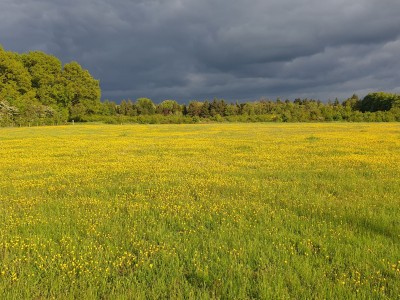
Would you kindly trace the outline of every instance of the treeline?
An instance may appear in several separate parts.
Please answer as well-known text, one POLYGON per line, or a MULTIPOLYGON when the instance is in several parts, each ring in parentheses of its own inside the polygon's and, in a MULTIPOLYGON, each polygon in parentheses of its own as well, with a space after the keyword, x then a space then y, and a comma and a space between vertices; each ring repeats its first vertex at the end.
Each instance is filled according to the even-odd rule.
POLYGON ((361 122, 377 122, 400 121, 400 95, 381 92, 369 94, 361 100, 356 94, 342 102, 336 100, 325 103, 319 100, 310 99, 280 100, 270 100, 266 99, 253 102, 237 103, 229 103, 222 99, 215 99, 211 101, 191 101, 187 104, 181 105, 173 100, 165 100, 157 105, 147 98, 140 98, 135 101, 129 100, 124 100, 119 104, 109 101, 102 102, 102 109, 98 115, 82 117, 88 121, 104 121, 108 123, 122 123, 126 122, 141 123, 191 123, 212 121, 221 122, 225 121, 230 122, 317 122, 338 121, 361 122))
POLYGON ((93 78, 88 71, 83 69, 77 62, 70 62, 63 66, 60 60, 51 55, 38 51, 20 54, 14 52, 6 51, 0 45, 0 125, 6 126, 13 125, 22 125, 57 124, 64 123, 70 120, 98 113, 101 106, 100 98, 101 94, 99 82, 93 78))
POLYGON ((54 56, 38 51, 21 54, 5 51, 0 45, 0 126, 24 126, 50 124, 61 124, 71 121, 99 121, 109 123, 177 123, 218 122, 324 122, 328 121, 375 122, 400 121, 400 95, 382 92, 370 93, 361 100, 356 94, 341 102, 337 99, 326 103, 316 99, 275 100, 263 99, 258 101, 241 103, 230 103, 222 99, 217 99, 201 101, 191 101, 187 104, 180 104, 174 100, 166 100, 156 105, 150 98, 140 98, 135 101, 129 100, 123 100, 118 104, 112 101, 100 101, 101 92, 99 82, 93 78, 88 71, 83 69, 76 61, 64 65, 54 56))

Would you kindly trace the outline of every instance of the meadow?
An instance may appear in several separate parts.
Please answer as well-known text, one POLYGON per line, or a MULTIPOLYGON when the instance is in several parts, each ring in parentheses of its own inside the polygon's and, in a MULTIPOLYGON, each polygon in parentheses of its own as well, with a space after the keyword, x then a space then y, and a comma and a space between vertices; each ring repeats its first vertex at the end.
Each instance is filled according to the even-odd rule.
POLYGON ((158 298, 187 299, 353 299, 399 299, 400 292, 400 125, 395 123, 367 123, 253 124, 133 125, 101 125, 97 124, 20 128, 0 128, 0 299, 148 299, 158 298))

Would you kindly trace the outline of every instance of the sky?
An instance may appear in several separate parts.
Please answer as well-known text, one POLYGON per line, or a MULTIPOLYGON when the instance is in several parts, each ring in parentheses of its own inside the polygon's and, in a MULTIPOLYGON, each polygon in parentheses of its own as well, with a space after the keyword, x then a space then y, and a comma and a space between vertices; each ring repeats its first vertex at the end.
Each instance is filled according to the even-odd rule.
POLYGON ((362 97, 370 92, 381 91, 400 93, 400 0, 204 0, 0 0, 0 43, 5 50, 21 52, 40 50, 58 57, 64 63, 76 60, 96 78, 100 80, 103 98, 118 102, 124 99, 150 98, 157 103, 166 99, 174 99, 183 104, 193 100, 221 98, 231 101, 251 101, 263 98, 276 99, 314 98, 324 101, 337 98, 343 100, 355 93, 362 97))

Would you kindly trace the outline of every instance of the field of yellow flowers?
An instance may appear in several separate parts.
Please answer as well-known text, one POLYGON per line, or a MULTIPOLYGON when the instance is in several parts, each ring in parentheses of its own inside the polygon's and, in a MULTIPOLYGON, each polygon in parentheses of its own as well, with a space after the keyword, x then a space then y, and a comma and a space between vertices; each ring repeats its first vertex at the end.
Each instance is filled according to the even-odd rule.
POLYGON ((0 299, 133 299, 166 298, 204 299, 213 298, 236 299, 258 298, 291 299, 397 298, 400 294, 400 124, 261 124, 136 125, 83 125, 0 129, 0 299))

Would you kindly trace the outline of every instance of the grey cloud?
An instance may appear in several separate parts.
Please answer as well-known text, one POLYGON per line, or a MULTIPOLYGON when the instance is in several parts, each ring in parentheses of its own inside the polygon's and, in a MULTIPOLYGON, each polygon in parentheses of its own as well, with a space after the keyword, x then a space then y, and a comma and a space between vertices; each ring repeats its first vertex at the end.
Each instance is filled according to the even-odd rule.
POLYGON ((309 0, 300 1, 290 0, 271 1, 257 0, 250 1, 238 0, 199 1, 193 0, 113 0, 62 1, 58 0, 3 0, 0 5, 0 41, 6 49, 21 52, 38 49, 57 55, 64 63, 75 59, 101 81, 103 97, 117 100, 147 96, 159 101, 170 98, 182 101, 218 97, 234 100, 256 99, 260 97, 280 98, 313 97, 324 99, 349 96, 354 92, 362 94, 379 89, 390 91, 399 91, 400 81, 398 55, 400 48, 400 3, 396 0, 329 0, 325 1, 309 0))

